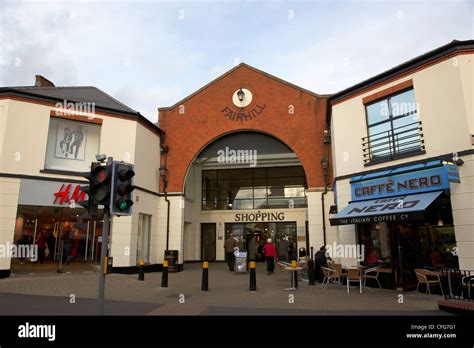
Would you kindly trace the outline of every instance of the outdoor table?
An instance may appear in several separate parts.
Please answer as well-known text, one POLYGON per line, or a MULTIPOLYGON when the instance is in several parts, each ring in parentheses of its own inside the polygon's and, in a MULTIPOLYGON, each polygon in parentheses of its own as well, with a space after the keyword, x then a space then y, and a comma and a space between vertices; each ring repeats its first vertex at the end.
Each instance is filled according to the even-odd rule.
POLYGON ((290 271, 290 287, 288 288, 283 289, 289 291, 297 290, 296 286, 295 285, 295 273, 300 270, 304 270, 303 269, 302 267, 296 267, 294 268, 290 266, 287 266, 283 268, 287 271, 290 271))

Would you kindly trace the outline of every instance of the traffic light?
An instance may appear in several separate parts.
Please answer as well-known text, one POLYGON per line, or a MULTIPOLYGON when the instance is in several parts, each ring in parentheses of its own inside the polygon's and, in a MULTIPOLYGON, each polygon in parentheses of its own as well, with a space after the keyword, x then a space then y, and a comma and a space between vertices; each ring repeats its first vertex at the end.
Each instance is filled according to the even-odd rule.
POLYGON ((98 216, 98 205, 108 205, 110 201, 110 197, 111 169, 112 171, 111 165, 100 165, 102 164, 94 161, 91 165, 91 172, 82 173, 82 176, 89 180, 89 186, 81 186, 80 190, 88 195, 88 200, 85 200, 78 203, 86 209, 87 209, 89 216, 94 217, 98 216))
POLYGON ((86 193, 88 197, 84 200, 78 202, 78 204, 85 208, 87 211, 89 216, 92 217, 97 217, 98 213, 98 205, 90 194, 90 188, 92 184, 91 182, 91 178, 93 170, 98 166, 100 166, 100 163, 94 162, 91 165, 91 169, 89 172, 85 172, 81 174, 81 175, 89 181, 89 185, 83 186, 80 187, 80 191, 86 193))
POLYGON ((100 165, 91 167, 90 192, 89 194, 98 205, 102 205, 107 206, 110 201, 111 184, 112 170, 112 164, 100 165))
POLYGON ((133 205, 132 194, 131 194, 134 189, 133 182, 133 178, 135 174, 133 165, 122 162, 115 161, 113 162, 112 177, 112 184, 110 206, 110 211, 111 215, 122 216, 132 215, 131 206, 133 205))

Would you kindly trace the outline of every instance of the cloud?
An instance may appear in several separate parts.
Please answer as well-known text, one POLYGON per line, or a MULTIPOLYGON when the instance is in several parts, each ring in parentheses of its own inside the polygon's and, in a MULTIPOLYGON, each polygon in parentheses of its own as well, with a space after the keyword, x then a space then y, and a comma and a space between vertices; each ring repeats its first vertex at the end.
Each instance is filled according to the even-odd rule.
POLYGON ((156 107, 172 105, 233 67, 235 58, 320 94, 335 92, 343 89, 454 39, 470 39, 473 35, 473 5, 470 1, 446 2, 368 2, 226 2, 216 1, 189 2, 134 1, 82 2, 78 1, 0 2, 0 86, 33 85, 35 74, 43 74, 57 85, 95 85, 156 122, 156 107), (288 17, 291 10, 295 17, 288 17))
POLYGON ((348 12, 352 12, 352 16, 334 15, 334 28, 330 28, 322 35, 315 35, 313 42, 302 49, 283 52, 267 67, 277 74, 281 71, 291 82, 321 94, 336 92, 355 84, 455 39, 471 39, 472 7, 466 2, 451 3, 436 2, 437 6, 427 7, 427 2, 394 4, 369 2, 364 5, 358 4, 348 8, 348 12))

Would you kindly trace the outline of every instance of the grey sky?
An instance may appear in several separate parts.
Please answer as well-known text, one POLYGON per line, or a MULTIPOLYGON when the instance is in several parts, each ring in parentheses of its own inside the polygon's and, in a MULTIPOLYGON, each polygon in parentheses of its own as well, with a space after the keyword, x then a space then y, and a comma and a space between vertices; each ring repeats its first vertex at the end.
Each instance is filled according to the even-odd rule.
POLYGON ((35 74, 43 74, 58 86, 85 85, 97 86, 143 114, 153 121, 157 119, 157 107, 172 105, 241 61, 320 94, 335 92, 455 39, 472 39, 474 31, 473 1, 335 1, 116 1, 0 1, 0 86, 33 85, 35 74))

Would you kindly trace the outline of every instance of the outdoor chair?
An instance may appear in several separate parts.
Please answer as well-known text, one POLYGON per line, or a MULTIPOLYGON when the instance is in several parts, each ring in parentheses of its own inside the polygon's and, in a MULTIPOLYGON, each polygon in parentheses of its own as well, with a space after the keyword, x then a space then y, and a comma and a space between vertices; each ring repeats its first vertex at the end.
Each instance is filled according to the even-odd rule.
POLYGON ((380 271, 380 267, 373 267, 365 270, 364 269, 363 275, 364 283, 364 287, 366 287, 366 280, 369 279, 375 279, 380 289, 382 287, 378 279, 380 271))
POLYGON ((322 285, 321 287, 325 289, 330 281, 334 279, 339 279, 339 277, 336 273, 334 269, 329 268, 325 267, 321 267, 324 276, 323 280, 322 285))
POLYGON ((426 289, 425 293, 428 292, 431 296, 430 286, 435 285, 439 285, 442 294, 444 297, 444 294, 439 274, 425 269, 415 269, 415 273, 417 277, 418 281, 417 287, 416 291, 418 292, 420 284, 424 284, 426 285, 426 289), (438 279, 428 279, 428 277, 435 277, 438 279))
POLYGON ((471 300, 471 289, 474 290, 474 275, 466 275, 468 276, 463 276, 461 280, 462 289, 463 289, 462 293, 462 297, 463 301, 465 299, 464 294, 464 289, 468 290, 467 291, 467 299, 470 300, 471 300))
POLYGON ((284 272, 288 271, 284 268, 289 266, 289 264, 286 264, 281 261, 277 261, 276 264, 277 267, 279 271, 284 272))
POLYGON ((333 263, 333 268, 336 273, 336 274, 339 278, 340 284, 341 282, 343 277, 347 276, 347 273, 344 273, 342 268, 342 264, 333 263))
POLYGON ((360 292, 361 294, 362 292, 362 277, 361 270, 359 269, 348 269, 347 272, 347 293, 349 293, 349 289, 351 281, 352 282, 359 282, 360 292))
POLYGON ((309 257, 303 257, 298 259, 297 266, 302 268, 301 272, 297 273, 299 274, 299 279, 304 281, 308 281, 308 273, 307 275, 308 263, 309 257))

